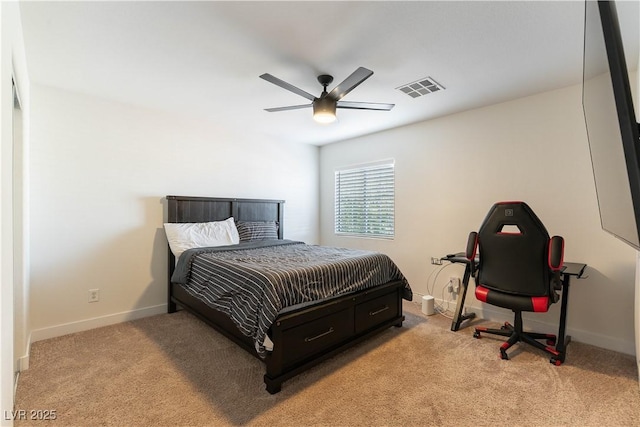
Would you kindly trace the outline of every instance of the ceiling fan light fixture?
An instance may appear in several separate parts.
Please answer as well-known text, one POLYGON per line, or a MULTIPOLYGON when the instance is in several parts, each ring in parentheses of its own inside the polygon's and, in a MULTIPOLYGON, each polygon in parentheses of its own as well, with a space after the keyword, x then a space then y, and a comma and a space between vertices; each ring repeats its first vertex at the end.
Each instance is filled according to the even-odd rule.
POLYGON ((333 100, 326 97, 317 99, 313 103, 313 117, 316 122, 326 124, 336 121, 336 102, 333 100))

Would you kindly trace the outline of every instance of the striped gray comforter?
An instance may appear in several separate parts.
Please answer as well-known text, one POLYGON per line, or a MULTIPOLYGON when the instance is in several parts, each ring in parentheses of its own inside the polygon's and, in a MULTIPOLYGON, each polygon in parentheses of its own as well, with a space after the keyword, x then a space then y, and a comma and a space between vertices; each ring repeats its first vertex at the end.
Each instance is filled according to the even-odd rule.
POLYGON ((311 245, 286 240, 243 243, 238 245, 213 248, 192 249, 185 252, 180 258, 172 279, 173 283, 182 283, 188 293, 204 302, 211 307, 228 315, 244 334, 253 338, 259 355, 265 356, 264 339, 269 328, 281 310, 294 305, 312 302, 377 286, 393 280, 402 280, 405 284, 403 297, 410 301, 412 297, 411 288, 401 272, 389 257, 377 252, 311 245))

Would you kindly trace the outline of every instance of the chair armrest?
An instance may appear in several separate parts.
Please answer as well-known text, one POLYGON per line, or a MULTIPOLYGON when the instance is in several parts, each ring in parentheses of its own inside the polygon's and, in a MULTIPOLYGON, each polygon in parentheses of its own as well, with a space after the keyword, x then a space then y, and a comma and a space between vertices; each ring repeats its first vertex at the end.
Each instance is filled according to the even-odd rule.
POLYGON ((562 284, 560 276, 563 264, 564 250, 564 239, 560 236, 553 236, 549 242, 549 255, 548 262, 549 266, 553 273, 553 277, 552 282, 555 290, 559 290, 562 288, 562 284))
POLYGON ((468 260, 473 262, 475 258, 477 249, 477 239, 478 233, 474 231, 469 234, 468 240, 466 248, 465 255, 468 260))
POLYGON ((469 262, 468 266, 471 278, 473 276, 477 283, 477 273, 475 260, 478 246, 478 233, 474 231, 469 234, 466 248, 465 255, 469 262))
POLYGON ((550 239, 549 246, 549 258, 548 260, 549 266, 554 272, 561 270, 563 265, 564 247, 564 239, 560 236, 554 236, 550 239))

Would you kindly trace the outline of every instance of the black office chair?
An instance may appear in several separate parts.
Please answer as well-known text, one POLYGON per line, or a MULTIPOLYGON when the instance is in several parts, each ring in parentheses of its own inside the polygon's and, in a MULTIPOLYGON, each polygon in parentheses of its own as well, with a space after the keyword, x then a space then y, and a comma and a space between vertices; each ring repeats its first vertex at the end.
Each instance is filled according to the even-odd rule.
POLYGON ((543 224, 527 204, 523 202, 508 201, 494 204, 484 220, 478 232, 470 232, 466 253, 467 258, 472 262, 478 253, 478 263, 472 272, 476 285, 475 298, 489 304, 510 309, 515 313, 514 326, 506 322, 499 330, 480 327, 475 328, 474 338, 480 338, 480 333, 487 333, 510 337, 500 348, 501 359, 508 359, 507 350, 514 344, 520 341, 534 346, 550 354, 552 364, 559 365, 563 362, 555 348, 556 335, 550 334, 523 332, 522 312, 547 312, 550 305, 559 300, 558 292, 562 286, 560 275, 563 263, 564 239, 558 235, 550 238, 543 224), (547 345, 543 344, 537 340, 545 340, 547 345))

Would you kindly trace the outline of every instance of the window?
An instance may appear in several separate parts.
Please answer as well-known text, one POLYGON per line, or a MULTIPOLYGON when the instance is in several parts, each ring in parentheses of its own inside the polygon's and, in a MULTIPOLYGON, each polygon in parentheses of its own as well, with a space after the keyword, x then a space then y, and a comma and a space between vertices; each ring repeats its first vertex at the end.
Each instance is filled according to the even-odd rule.
POLYGON ((335 233, 368 237, 394 238, 394 201, 395 197, 394 180, 394 160, 389 160, 335 171, 335 233))

